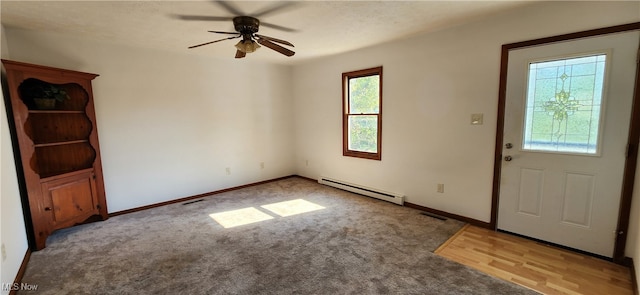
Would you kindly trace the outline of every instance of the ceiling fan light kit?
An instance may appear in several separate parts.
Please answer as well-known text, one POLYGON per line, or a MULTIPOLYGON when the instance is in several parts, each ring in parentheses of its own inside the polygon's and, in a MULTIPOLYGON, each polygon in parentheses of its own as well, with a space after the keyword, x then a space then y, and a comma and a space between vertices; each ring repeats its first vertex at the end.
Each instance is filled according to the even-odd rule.
POLYGON ((251 40, 240 40, 235 46, 237 49, 245 53, 250 53, 254 52, 261 47, 261 46, 256 43, 255 41, 251 40))

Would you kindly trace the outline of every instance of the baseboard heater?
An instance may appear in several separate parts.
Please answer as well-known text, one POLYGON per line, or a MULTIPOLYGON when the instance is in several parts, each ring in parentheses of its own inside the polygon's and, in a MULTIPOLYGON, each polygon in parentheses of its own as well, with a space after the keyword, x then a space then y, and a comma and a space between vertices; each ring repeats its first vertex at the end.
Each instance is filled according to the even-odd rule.
POLYGON ((318 180, 319 183, 359 194, 394 203, 399 205, 403 205, 404 200, 404 196, 400 194, 392 193, 379 190, 363 186, 325 177, 320 177, 318 180))

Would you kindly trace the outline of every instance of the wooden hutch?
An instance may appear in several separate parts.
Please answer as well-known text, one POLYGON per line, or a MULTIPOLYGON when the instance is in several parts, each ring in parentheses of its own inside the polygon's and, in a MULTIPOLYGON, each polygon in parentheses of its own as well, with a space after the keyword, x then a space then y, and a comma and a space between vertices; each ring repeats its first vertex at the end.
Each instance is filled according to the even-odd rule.
POLYGON ((20 152, 15 155, 17 165, 30 242, 32 249, 39 250, 45 247, 47 237, 55 230, 72 226, 91 220, 104 220, 108 218, 91 82, 99 75, 5 60, 2 60, 6 72, 9 98, 5 99, 11 127, 14 149, 20 152), (43 88, 52 89, 64 95, 54 104, 42 106, 38 101, 43 88))

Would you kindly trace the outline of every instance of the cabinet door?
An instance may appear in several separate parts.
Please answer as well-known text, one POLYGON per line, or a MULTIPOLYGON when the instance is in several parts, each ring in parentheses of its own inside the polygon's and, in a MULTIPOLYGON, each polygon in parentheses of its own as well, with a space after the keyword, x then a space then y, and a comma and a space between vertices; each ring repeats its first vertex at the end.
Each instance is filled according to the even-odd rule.
POLYGON ((90 171, 48 181, 42 183, 43 200, 46 205, 45 210, 51 212, 51 229, 53 230, 71 226, 84 221, 91 216, 95 214, 99 214, 98 207, 96 188, 93 171, 90 171))

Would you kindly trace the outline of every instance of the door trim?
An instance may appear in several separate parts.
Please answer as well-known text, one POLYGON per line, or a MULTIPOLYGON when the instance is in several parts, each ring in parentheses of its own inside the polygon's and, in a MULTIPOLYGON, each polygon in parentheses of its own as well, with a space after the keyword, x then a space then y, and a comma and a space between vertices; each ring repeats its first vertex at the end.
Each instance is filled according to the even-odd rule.
MULTIPOLYGON (((517 49, 589 37, 640 30, 640 22, 626 24, 590 30, 506 44, 502 45, 499 82, 498 107, 495 146, 493 180, 490 229, 497 229, 498 205, 499 201, 504 128, 508 58, 510 51, 517 49)), ((640 64, 636 71, 636 77, 629 132, 627 157, 625 161, 620 207, 616 231, 620 233, 616 237, 613 256, 613 261, 619 264, 624 262, 628 228, 629 224, 631 205, 636 169, 638 150, 637 144, 640 138, 640 64)))

